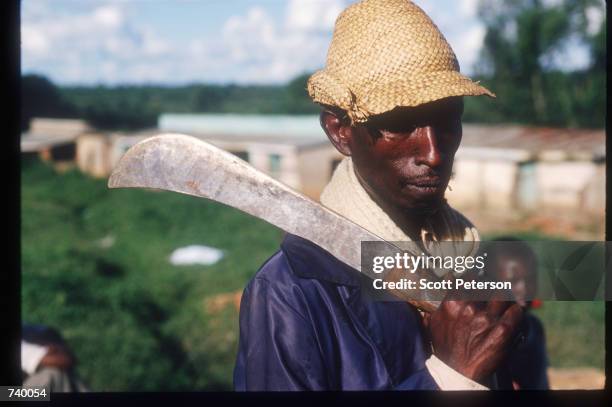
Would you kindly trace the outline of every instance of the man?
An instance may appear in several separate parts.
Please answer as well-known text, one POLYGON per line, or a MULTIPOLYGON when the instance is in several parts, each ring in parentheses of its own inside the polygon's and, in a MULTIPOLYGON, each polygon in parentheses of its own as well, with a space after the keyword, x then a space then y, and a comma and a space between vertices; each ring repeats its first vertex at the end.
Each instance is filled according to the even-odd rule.
POLYGON ((76 361, 74 356, 59 332, 53 328, 44 325, 24 324, 22 328, 21 359, 24 387, 45 387, 52 392, 84 392, 89 390, 76 375, 76 361))
MULTIPOLYGON (((308 91, 313 100, 323 106, 320 124, 334 146, 345 156, 321 197, 321 203, 388 241, 478 241, 478 231, 461 215, 449 207, 443 197, 451 175, 454 156, 461 139, 462 96, 494 95, 460 74, 456 56, 438 29, 419 7, 407 0, 365 0, 346 9, 337 19, 326 67, 309 78, 308 91)), ((424 319, 417 310, 407 303, 374 301, 361 287, 361 275, 310 242, 289 234, 281 245, 281 250, 268 260, 246 287, 241 303, 239 351, 233 377, 236 390, 378 390, 401 389, 486 389, 487 381, 505 357, 522 314, 519 305, 495 301, 484 304, 446 300, 436 312, 424 319)))

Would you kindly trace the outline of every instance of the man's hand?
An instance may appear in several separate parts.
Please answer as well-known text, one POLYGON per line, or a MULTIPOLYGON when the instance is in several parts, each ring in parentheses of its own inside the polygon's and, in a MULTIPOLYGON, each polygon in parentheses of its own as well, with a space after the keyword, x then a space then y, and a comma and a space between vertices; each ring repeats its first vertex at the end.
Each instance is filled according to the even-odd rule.
POLYGON ((480 381, 493 373, 503 360, 512 344, 515 334, 523 316, 523 310, 518 304, 506 301, 475 302, 445 300, 436 311, 428 316, 425 321, 428 327, 435 355, 446 364, 470 379, 480 381))

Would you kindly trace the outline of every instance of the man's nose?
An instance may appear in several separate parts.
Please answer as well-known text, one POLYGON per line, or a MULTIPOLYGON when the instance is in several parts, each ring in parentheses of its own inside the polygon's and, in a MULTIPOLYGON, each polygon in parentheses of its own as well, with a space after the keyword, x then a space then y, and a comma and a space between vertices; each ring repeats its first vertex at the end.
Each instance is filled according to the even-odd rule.
POLYGON ((429 126, 421 128, 421 135, 420 140, 421 144, 419 153, 417 163, 421 165, 426 165, 430 167, 436 167, 440 165, 442 161, 442 155, 438 144, 438 140, 434 127, 429 126))

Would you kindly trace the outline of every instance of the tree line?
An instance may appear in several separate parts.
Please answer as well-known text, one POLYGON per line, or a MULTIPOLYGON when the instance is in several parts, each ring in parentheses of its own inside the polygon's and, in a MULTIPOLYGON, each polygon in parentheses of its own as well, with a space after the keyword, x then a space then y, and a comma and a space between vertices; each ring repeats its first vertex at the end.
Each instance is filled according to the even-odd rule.
MULTIPOLYGON (((528 125, 593 128, 605 127, 606 87, 606 17, 594 34, 588 28, 588 10, 604 5, 598 0, 564 0, 555 5, 546 4, 540 0, 480 0, 477 12, 487 31, 474 77, 498 95, 494 102, 486 98, 465 98, 464 122, 497 123, 512 123, 528 125), (571 71, 564 69, 563 51, 570 40, 581 43, 589 52, 589 63, 585 68, 571 71)), ((306 82, 310 74, 306 72, 284 85, 233 85, 193 84, 182 86, 57 86, 41 75, 22 75, 22 130, 26 130, 32 117, 84 118, 94 127, 104 129, 138 129, 156 126, 158 116, 163 112, 182 113, 295 114, 311 114, 319 112, 319 107, 311 102, 306 92, 306 82)))
POLYGON ((318 107, 311 102, 305 91, 308 74, 297 77, 286 85, 231 85, 193 84, 175 87, 167 86, 81 86, 59 87, 43 76, 35 75, 26 75, 22 77, 22 129, 27 129, 30 118, 39 116, 48 117, 84 118, 93 126, 102 129, 138 129, 156 126, 158 116, 164 112, 181 113, 227 113, 250 114, 310 114, 318 112, 318 107))

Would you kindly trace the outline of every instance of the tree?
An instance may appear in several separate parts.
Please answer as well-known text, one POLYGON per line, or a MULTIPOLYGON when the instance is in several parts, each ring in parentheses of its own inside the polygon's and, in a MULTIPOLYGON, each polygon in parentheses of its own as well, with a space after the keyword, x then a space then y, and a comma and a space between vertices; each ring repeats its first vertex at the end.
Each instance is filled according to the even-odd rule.
MULTIPOLYGON (((596 66, 591 72, 601 76, 606 74, 602 69, 605 62, 605 38, 600 37, 605 30, 605 23, 599 35, 592 38, 588 35, 588 8, 603 6, 599 0, 563 0, 553 4, 539 0, 481 0, 479 4, 479 17, 484 22, 486 29, 478 75, 487 78, 493 91, 501 96, 496 103, 502 116, 514 121, 529 123, 563 125, 592 125, 589 120, 578 117, 578 110, 584 110, 585 106, 577 108, 578 97, 570 92, 582 86, 575 86, 582 80, 581 76, 563 72, 558 67, 559 56, 571 39, 577 39, 591 49, 596 66)), ((599 122, 603 124, 603 116, 599 122)))
POLYGON ((291 114, 310 113, 318 113, 319 109, 318 105, 314 104, 308 95, 306 88, 308 79, 311 74, 309 73, 304 73, 291 80, 285 87, 286 100, 285 105, 286 112, 291 114))
POLYGON ((38 75, 26 75, 22 77, 21 88, 22 97, 21 100, 21 131, 28 131, 30 122, 33 117, 59 117, 70 118, 76 116, 76 109, 70 104, 63 99, 57 87, 45 77, 38 75))
POLYGON ((198 88, 195 104, 195 108, 199 112, 218 112, 227 97, 227 91, 222 86, 214 85, 203 85, 198 88))

